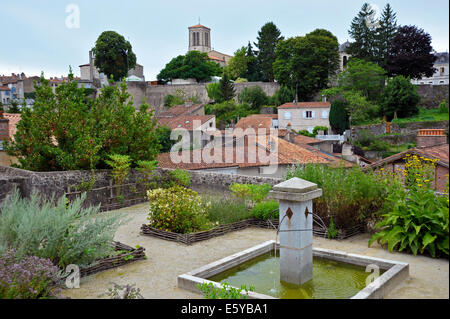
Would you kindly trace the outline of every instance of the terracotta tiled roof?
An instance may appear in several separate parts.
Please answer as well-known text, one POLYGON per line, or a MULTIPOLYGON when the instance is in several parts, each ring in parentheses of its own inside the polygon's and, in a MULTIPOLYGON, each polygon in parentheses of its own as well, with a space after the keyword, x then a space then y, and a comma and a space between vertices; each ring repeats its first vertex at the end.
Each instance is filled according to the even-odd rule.
POLYGON ((221 58, 215 56, 211 54, 208 54, 209 59, 218 61, 223 62, 225 62, 225 60, 221 58))
POLYGON ((18 123, 21 119, 21 114, 9 113, 4 113, 4 118, 9 120, 9 137, 13 139, 14 139, 14 136, 17 130, 17 125, 18 123))
POLYGON ((200 121, 200 126, 207 122, 216 116, 212 115, 206 115, 202 116, 192 115, 185 115, 187 116, 182 116, 171 118, 170 117, 166 118, 158 118, 158 124, 167 126, 171 129, 173 130, 179 128, 183 128, 189 130, 193 130, 199 128, 192 125, 194 125, 194 121, 200 121))
POLYGON ((331 105, 330 102, 299 102, 295 103, 286 103, 278 107, 278 109, 295 108, 321 108, 328 107, 328 109, 331 105))
POLYGON ((189 155, 189 163, 173 163, 170 157, 170 153, 160 154, 157 159, 160 167, 169 168, 176 168, 192 170, 232 167, 241 167, 239 168, 249 167, 268 166, 270 163, 270 155, 273 159, 278 158, 278 165, 289 165, 298 164, 315 163, 334 166, 343 165, 346 167, 354 166, 349 162, 345 161, 338 158, 324 153, 312 147, 297 145, 276 137, 274 139, 265 135, 263 136, 246 136, 243 143, 230 144, 223 147, 221 154, 218 158, 219 163, 211 162, 207 163, 201 153, 209 150, 213 155, 213 148, 207 148, 200 150, 186 151, 189 155), (270 140, 278 147, 277 152, 269 152, 271 145, 270 140), (267 159, 260 160, 258 155, 260 151, 265 152, 267 159), (227 156, 232 155, 232 161, 226 162, 227 156), (242 154, 242 158, 235 155, 242 154), (199 160, 194 161, 195 157, 199 160))
POLYGON ((294 138, 294 143, 299 144, 315 144, 322 143, 325 141, 318 139, 302 135, 295 135, 294 138))
POLYGON ((162 113, 157 116, 158 118, 167 117, 175 117, 183 115, 190 115, 196 111, 203 107, 203 104, 194 104, 188 107, 184 105, 179 105, 171 107, 169 110, 162 113))
POLYGON ((240 128, 244 130, 249 129, 247 128, 252 128, 256 130, 259 128, 264 128, 268 130, 271 128, 272 121, 273 117, 271 114, 255 114, 240 119, 236 125, 235 128, 240 128))
POLYGON ((6 86, 0 86, 0 91, 10 91, 11 90, 8 86, 4 85, 6 86))
POLYGON ((188 28, 190 29, 191 28, 205 28, 209 30, 211 29, 207 27, 200 24, 195 25, 188 28))
POLYGON ((436 164, 441 165, 448 168, 449 166, 449 144, 443 144, 439 145, 427 147, 423 147, 419 148, 420 147, 413 148, 378 161, 364 168, 377 168, 396 161, 401 160, 408 154, 422 156, 426 158, 433 159, 437 159, 436 164))

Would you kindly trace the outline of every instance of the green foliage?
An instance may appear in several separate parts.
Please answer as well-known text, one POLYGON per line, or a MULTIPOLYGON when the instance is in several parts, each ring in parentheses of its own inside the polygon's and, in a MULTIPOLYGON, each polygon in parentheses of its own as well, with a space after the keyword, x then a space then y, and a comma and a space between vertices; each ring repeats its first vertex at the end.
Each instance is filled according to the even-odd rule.
POLYGON ((218 83, 211 83, 206 86, 206 88, 208 96, 212 101, 213 99, 215 103, 222 103, 223 101, 220 94, 220 84, 218 83))
POLYGON ((219 82, 219 97, 221 101, 228 101, 234 98, 235 94, 235 89, 233 84, 229 78, 228 72, 223 72, 222 78, 219 82))
POLYGON ((272 187, 270 184, 245 184, 233 183, 229 188, 232 193, 237 197, 249 202, 251 207, 260 202, 264 200, 267 196, 272 187))
POLYGON ((196 96, 192 96, 188 97, 183 89, 177 89, 174 95, 170 94, 168 94, 165 98, 164 102, 164 106, 168 107, 172 107, 176 105, 181 105, 185 103, 185 102, 189 100, 193 102, 194 103, 199 103, 200 99, 196 96))
POLYGON ((249 81, 245 78, 238 78, 233 82, 236 83, 246 83, 249 81))
POLYGON ((70 202, 66 208, 66 200, 64 196, 58 199, 55 205, 54 198, 48 199, 40 197, 37 193, 33 193, 30 199, 21 198, 16 189, 3 203, 0 214, 0 254, 2 249, 16 249, 16 254, 19 259, 25 256, 35 256, 49 259, 56 265, 64 269, 68 264, 87 265, 99 259, 113 254, 114 248, 112 244, 116 230, 121 224, 122 216, 118 214, 106 214, 98 215, 99 207, 81 208, 86 196, 85 194, 70 202))
POLYGON ((130 157, 126 155, 114 154, 109 155, 110 160, 105 160, 106 164, 112 167, 112 175, 114 179, 116 187, 116 197, 120 197, 121 190, 121 186, 125 180, 127 178, 130 166, 130 157))
POLYGON ((335 227, 334 223, 334 219, 332 218, 331 217, 329 224, 329 226, 327 228, 327 236, 329 239, 333 239, 336 238, 339 232, 335 227))
POLYGON ((247 69, 247 61, 246 54, 247 48, 245 47, 241 47, 241 48, 237 50, 234 54, 234 56, 230 59, 226 68, 230 75, 231 79, 236 79, 244 76, 247 69))
POLYGON ((334 100, 331 104, 329 118, 330 125, 333 131, 342 134, 345 130, 349 128, 349 118, 346 106, 346 103, 342 100, 336 99, 338 100, 334 100))
POLYGON ((277 90, 275 94, 272 96, 268 98, 268 104, 270 105, 279 106, 286 103, 291 102, 295 100, 295 90, 290 87, 282 85, 279 90, 277 90))
POLYGON ((296 132, 298 133, 297 134, 309 137, 315 137, 316 135, 312 133, 308 133, 310 132, 306 130, 300 130, 296 132))
POLYGON ((362 130, 358 136, 358 140, 354 141, 354 145, 360 147, 364 150, 373 151, 385 151, 389 150, 390 146, 390 144, 376 137, 374 134, 367 130, 362 130))
POLYGON ((157 137, 159 145, 161 146, 160 152, 163 153, 170 152, 170 151, 172 147, 175 143, 175 141, 171 140, 170 136, 171 134, 171 129, 168 127, 164 125, 157 127, 156 132, 157 137))
POLYGON ((168 82, 174 79, 186 79, 193 78, 197 80, 197 82, 210 80, 211 76, 217 76, 221 74, 222 70, 219 64, 210 60, 207 53, 196 51, 190 51, 185 55, 180 55, 170 61, 165 67, 157 76, 157 79, 162 82, 168 82))
POLYGON ((274 82, 274 77, 273 64, 275 60, 276 54, 277 45, 280 41, 284 39, 281 35, 281 32, 273 22, 269 22, 262 26, 262 27, 258 33, 256 46, 258 50, 257 61, 262 74, 262 80, 266 82, 274 82))
POLYGON ((256 204, 251 211, 251 216, 258 219, 266 220, 270 218, 271 219, 278 219, 279 215, 279 202, 276 200, 270 200, 268 201, 263 201, 256 204))
MULTIPOLYGON (((434 257, 438 255, 449 255, 449 204, 448 194, 441 196, 436 195, 432 187, 432 182, 425 169, 420 170, 420 167, 414 166, 413 182, 408 184, 408 188, 398 188, 388 194, 387 199, 389 205, 386 205, 385 213, 382 221, 374 226, 379 230, 369 239, 369 247, 375 240, 383 245, 387 243, 389 251, 397 250, 401 251, 405 250, 411 252, 415 255, 427 252, 434 257)), ((407 165, 405 170, 407 177, 410 169, 407 165)), ((411 164, 413 160, 408 160, 406 165, 411 164)))
POLYGON ((97 180, 95 176, 94 170, 92 170, 91 173, 91 177, 89 180, 80 182, 80 184, 76 185, 75 188, 76 190, 81 191, 87 192, 91 190, 92 190, 94 185, 97 180))
POLYGON ((358 225, 375 217, 378 212, 384 205, 384 200, 393 184, 390 180, 371 172, 364 172, 359 168, 346 169, 342 167, 333 168, 328 166, 313 164, 309 164, 302 166, 297 165, 288 170, 286 180, 294 177, 298 177, 317 184, 323 191, 322 197, 314 200, 314 211, 323 219, 326 224, 330 225, 331 216, 336 229, 344 229, 358 225))
POLYGON ((20 113, 19 102, 16 100, 11 100, 10 105, 9 103, 8 113, 20 113))
POLYGON ((96 42, 95 46, 92 50, 95 57, 94 65, 101 71, 106 74, 108 78, 112 77, 116 82, 127 76, 129 70, 134 68, 136 65, 136 55, 133 53, 131 44, 121 35, 113 31, 104 31, 99 37, 96 42))
POLYGON ((361 93, 366 98, 371 101, 376 101, 384 88, 385 76, 385 70, 374 63, 359 59, 350 59, 344 72, 341 73, 338 78, 338 86, 345 91, 351 90, 355 90, 361 93))
POLYGON ((205 230, 211 228, 211 223, 207 220, 208 212, 208 205, 203 204, 200 197, 195 191, 179 186, 175 186, 167 189, 161 189, 149 190, 147 193, 150 204, 150 211, 148 219, 151 227, 167 231, 184 234, 205 230))
POLYGON ((84 98, 84 89, 80 88, 70 72, 68 81, 59 85, 54 94, 47 80, 42 77, 39 86, 35 86, 36 98, 33 109, 27 108, 23 109, 21 120, 18 124, 15 139, 4 144, 9 155, 17 157, 19 162, 15 166, 24 169, 36 171, 60 171, 81 169, 106 168, 106 162, 108 154, 120 154, 130 156, 133 165, 139 160, 153 160, 157 155, 160 148, 155 130, 157 124, 152 112, 147 104, 142 104, 137 113, 127 89, 126 83, 121 83, 120 88, 114 85, 103 88, 98 98, 94 100, 84 98))
POLYGON ((221 283, 221 287, 219 288, 215 287, 213 283, 211 282, 209 283, 196 284, 196 288, 203 292, 205 299, 247 299, 249 291, 254 291, 254 287, 247 288, 244 284, 239 288, 232 287, 226 282, 221 283), (245 291, 245 295, 241 292, 245 291))
POLYGON ((440 104, 439 109, 439 113, 444 114, 448 114, 449 112, 449 108, 446 101, 444 99, 440 104))
POLYGON ((261 87, 257 86, 253 86, 251 87, 246 87, 239 93, 238 98, 239 103, 245 103, 250 105, 252 109, 258 112, 259 112, 262 106, 268 103, 268 98, 264 91, 263 91, 261 87))
POLYGON ((313 133, 314 136, 318 135, 318 132, 321 131, 327 132, 329 128, 325 126, 316 126, 315 128, 314 126, 313 133))
POLYGON ((275 78, 280 84, 297 90, 298 94, 298 100, 303 101, 311 100, 317 92, 327 87, 329 82, 330 77, 334 76, 339 68, 339 60, 338 43, 337 39, 331 32, 322 29, 318 29, 302 37, 297 37, 279 41, 276 52, 276 59, 273 64, 273 69, 275 78))
POLYGON ((387 85, 381 97, 381 102, 383 114, 387 116, 389 120, 393 118, 395 112, 399 118, 403 118, 412 116, 418 114, 418 104, 420 100, 420 96, 417 92, 417 88, 411 83, 410 79, 402 76, 397 76, 387 81, 387 85))
POLYGON ((242 199, 235 199, 231 200, 228 198, 220 197, 222 198, 215 197, 211 198, 208 198, 203 201, 209 202, 210 206, 208 210, 208 219, 212 222, 216 224, 227 224, 236 222, 247 219, 251 217, 246 204, 242 199))
POLYGON ((176 169, 174 170, 169 172, 169 174, 174 183, 181 186, 186 187, 190 186, 191 181, 190 178, 191 178, 189 172, 185 170, 180 169, 176 169))
POLYGON ((227 124, 232 122, 236 123, 238 118, 242 118, 252 114, 257 114, 258 112, 254 110, 247 104, 237 104, 232 100, 212 105, 205 105, 205 114, 213 114, 216 116, 217 126, 219 127, 223 127, 227 124))

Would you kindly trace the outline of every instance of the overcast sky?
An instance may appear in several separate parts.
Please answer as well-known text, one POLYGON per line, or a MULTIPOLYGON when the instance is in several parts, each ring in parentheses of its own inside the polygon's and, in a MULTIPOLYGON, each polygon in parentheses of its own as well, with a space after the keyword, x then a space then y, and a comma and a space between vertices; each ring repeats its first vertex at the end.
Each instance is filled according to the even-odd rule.
MULTIPOLYGON (((211 28, 211 42, 215 50, 229 54, 250 41, 256 41, 257 32, 267 21, 273 21, 281 31, 284 37, 303 35, 317 28, 324 28, 336 35, 340 43, 349 39, 348 30, 352 19, 358 12, 364 1, 352 0, 307 0, 249 0, 205 1, 115 0, 18 0, 10 1, 0 0, 0 28, 3 34, 0 43, 0 74, 5 74, 25 72, 26 76, 39 75, 42 70, 46 77, 66 75, 71 65, 75 75, 79 75, 79 65, 88 63, 88 52, 94 45, 101 32, 111 30, 118 32, 131 42, 139 64, 143 64, 146 80, 154 80, 161 69, 175 56, 186 53, 188 48, 188 27, 197 24, 200 18, 203 25, 211 28), (79 29, 72 18, 75 11, 66 12, 67 6, 73 4, 79 8, 80 18, 79 29), (67 28, 66 21, 70 21, 75 28, 67 28)), ((449 5, 447 0, 402 0, 380 1, 367 1, 382 9, 388 1, 395 11, 400 25, 416 25, 432 35, 434 49, 439 52, 449 50, 449 5)))

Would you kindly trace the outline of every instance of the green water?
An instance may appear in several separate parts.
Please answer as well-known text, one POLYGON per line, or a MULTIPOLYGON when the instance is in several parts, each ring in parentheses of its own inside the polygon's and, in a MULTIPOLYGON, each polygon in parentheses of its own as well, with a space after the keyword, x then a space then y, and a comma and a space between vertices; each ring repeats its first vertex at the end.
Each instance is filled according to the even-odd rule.
MULTIPOLYGON (((217 282, 227 282, 232 286, 239 287, 244 284, 248 287, 253 286, 256 292, 283 299, 344 299, 352 297, 366 286, 366 279, 370 272, 365 272, 365 267, 358 266, 322 258, 314 257, 313 262, 313 279, 301 286, 280 282, 280 258, 272 253, 265 254, 212 277, 207 279, 217 282)), ((380 275, 384 271, 380 270, 380 275)))

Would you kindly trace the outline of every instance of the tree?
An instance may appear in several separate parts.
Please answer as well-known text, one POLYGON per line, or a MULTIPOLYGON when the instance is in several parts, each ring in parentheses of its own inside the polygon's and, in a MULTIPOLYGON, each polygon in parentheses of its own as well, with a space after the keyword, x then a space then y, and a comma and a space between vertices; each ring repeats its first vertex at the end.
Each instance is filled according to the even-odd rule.
POLYGON ((345 91, 353 90, 361 92, 361 94, 369 100, 376 101, 379 97, 384 87, 385 79, 385 70, 377 65, 377 64, 360 59, 351 59, 347 65, 345 71, 340 74, 338 78, 338 86, 345 91))
POLYGON ((273 22, 267 22, 261 29, 258 33, 257 42, 255 44, 259 51, 257 56, 257 60, 262 72, 263 81, 268 82, 274 82, 274 74, 272 66, 275 60, 275 53, 278 42, 283 39, 279 30, 273 22))
POLYGON ((287 86, 296 91, 298 100, 308 100, 312 99, 315 93, 328 86, 329 78, 335 75, 339 65, 338 41, 328 30, 318 29, 302 37, 301 36, 280 41, 277 47, 276 59, 273 65, 275 79, 282 85, 287 86))
POLYGON ((222 69, 218 63, 211 61, 206 53, 197 51, 190 51, 185 56, 181 55, 173 58, 157 76, 157 79, 162 82, 168 82, 174 79, 185 79, 194 78, 198 82, 210 80, 211 76, 221 75, 222 69))
POLYGON ((254 86, 252 87, 248 87, 244 88, 238 96, 239 103, 246 103, 250 105, 252 109, 258 111, 258 113, 263 105, 267 104, 268 100, 268 98, 264 91, 258 86, 254 86))
POLYGON ((155 131, 156 121, 148 105, 144 103, 137 112, 127 91, 126 82, 121 83, 120 88, 113 85, 103 88, 97 100, 86 99, 84 89, 78 88, 78 84, 70 72, 68 81, 58 86, 54 94, 48 80, 41 77, 39 86, 35 86, 36 98, 32 109, 26 107, 22 109, 21 121, 17 125, 17 130, 14 140, 7 141, 5 148, 8 154, 19 158, 16 166, 24 169, 36 171, 74 170, 81 169, 106 168, 106 161, 110 154, 128 155, 131 159, 134 167, 139 160, 153 160, 158 154, 160 147, 155 131))
POLYGON ((342 134, 345 130, 349 128, 349 117, 347 111, 346 105, 344 101, 339 99, 335 99, 331 104, 329 118, 330 125, 333 131, 339 134, 342 134))
POLYGON ((247 69, 246 47, 242 47, 236 51, 226 67, 229 73, 231 78, 234 80, 241 77, 244 78, 245 73, 247 69))
POLYGON ((377 23, 374 19, 375 13, 374 9, 367 3, 364 3, 361 9, 351 23, 350 29, 348 32, 350 36, 354 41, 347 46, 346 52, 355 58, 364 59, 368 61, 377 62, 375 61, 376 51, 375 47, 376 45, 376 27, 377 23))
POLYGON ((96 42, 95 46, 92 50, 95 57, 94 64, 101 72, 105 73, 108 78, 112 76, 115 81, 119 81, 120 80, 128 75, 128 71, 136 66, 136 55, 133 53, 131 44, 121 35, 113 31, 104 31, 99 37, 96 42))
POLYGON ((249 41, 246 51, 247 68, 243 75, 244 78, 251 82, 261 81, 262 80, 262 76, 261 72, 256 55, 256 54, 250 42, 249 41))
POLYGON ((417 88, 411 83, 410 78, 406 78, 402 76, 397 76, 389 80, 381 98, 381 102, 383 114, 387 116, 389 121, 394 117, 395 112, 399 118, 404 118, 412 116, 418 113, 418 104, 420 100, 420 96, 417 92, 417 88))
POLYGON ((219 103, 223 102, 221 98, 220 91, 220 83, 211 83, 206 86, 206 90, 209 98, 215 102, 215 103, 219 103))
POLYGON ((279 106, 283 104, 289 102, 291 102, 296 99, 295 94, 296 92, 291 87, 285 86, 281 86, 279 90, 277 90, 275 94, 273 96, 269 97, 269 105, 279 106))
POLYGON ((394 38, 391 50, 387 60, 387 64, 386 68, 388 72, 389 76, 401 75, 415 79, 419 79, 423 77, 431 77, 436 70, 433 66, 435 61, 438 58, 432 53, 433 49, 431 45, 431 36, 422 29, 420 29, 414 26, 402 26, 398 28, 395 38, 394 38))
POLYGON ((376 61, 379 66, 386 69, 387 61, 389 55, 392 47, 395 36, 397 32, 397 28, 396 13, 392 9, 389 3, 387 3, 382 13, 381 18, 379 22, 379 26, 376 31, 375 45, 376 47, 376 61))
POLYGON ((220 90, 219 93, 219 97, 221 101, 228 101, 234 98, 235 94, 235 89, 233 84, 229 78, 228 72, 224 71, 222 78, 219 83, 220 90))
POLYGON ((20 113, 19 102, 16 100, 11 100, 10 105, 8 109, 8 113, 20 113))
POLYGON ((170 136, 171 134, 171 129, 164 125, 162 126, 158 126, 156 130, 157 138, 158 136, 158 141, 161 146, 160 152, 163 153, 170 152, 171 148, 175 143, 175 141, 171 140, 170 136))

